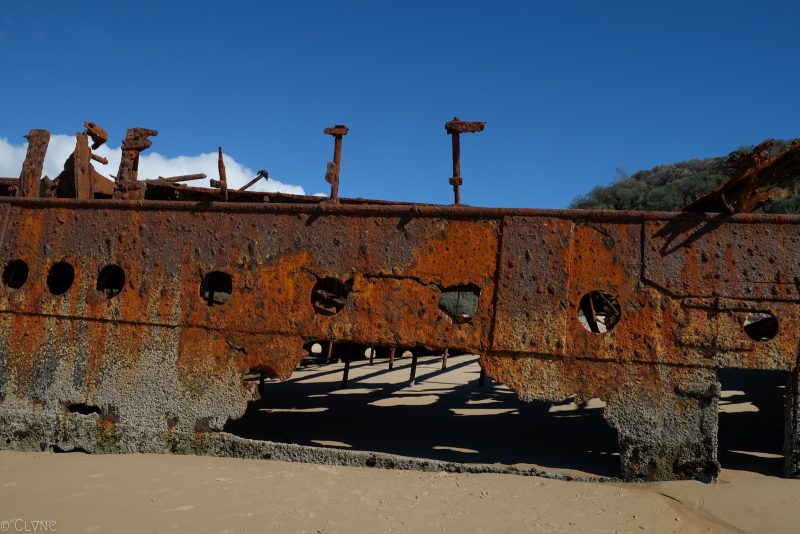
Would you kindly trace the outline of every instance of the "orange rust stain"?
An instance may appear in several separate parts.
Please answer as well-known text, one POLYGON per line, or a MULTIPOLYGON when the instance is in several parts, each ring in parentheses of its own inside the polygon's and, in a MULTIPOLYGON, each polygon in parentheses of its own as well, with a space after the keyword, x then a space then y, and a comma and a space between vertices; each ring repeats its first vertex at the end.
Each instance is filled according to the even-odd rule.
POLYGON ((179 376, 189 384, 190 389, 201 390, 209 386, 213 379, 225 379, 232 364, 243 375, 250 372, 264 372, 273 378, 288 379, 303 357, 302 338, 292 336, 247 334, 232 332, 215 332, 194 328, 184 328, 181 335, 177 365, 179 376))
POLYGON ((200 297, 198 276, 190 272, 185 275, 183 291, 184 309, 188 310, 187 324, 209 327, 216 329, 249 332, 292 333, 301 325, 309 321, 313 312, 310 302, 314 279, 307 271, 314 270, 309 253, 302 250, 299 254, 281 256, 253 271, 241 271, 233 273, 234 289, 230 299, 224 304, 210 307, 200 297))
POLYGON ((498 241, 498 222, 457 221, 444 221, 443 235, 430 238, 416 252, 416 263, 408 274, 439 280, 445 287, 458 284, 473 283, 484 286, 489 280, 493 280, 497 263, 498 241))
POLYGON ((43 223, 44 219, 49 213, 45 210, 38 211, 34 210, 14 210, 12 213, 19 222, 19 232, 15 240, 15 247, 19 255, 28 262, 33 275, 35 267, 41 257, 42 237, 43 223))

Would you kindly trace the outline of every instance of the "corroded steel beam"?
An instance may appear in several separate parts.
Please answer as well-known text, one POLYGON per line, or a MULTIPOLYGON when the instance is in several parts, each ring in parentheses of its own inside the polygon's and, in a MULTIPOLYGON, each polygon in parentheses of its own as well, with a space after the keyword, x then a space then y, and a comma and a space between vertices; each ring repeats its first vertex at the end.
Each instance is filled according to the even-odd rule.
POLYGON ((328 163, 325 179, 331 186, 330 200, 334 202, 339 202, 339 188, 340 178, 341 160, 342 140, 343 136, 349 134, 349 128, 345 125, 335 125, 335 126, 324 129, 323 134, 334 136, 334 154, 333 161, 328 163))
POLYGON ((140 153, 153 145, 149 138, 158 135, 158 131, 144 128, 132 128, 127 131, 126 137, 123 141, 122 146, 122 155, 119 169, 116 179, 116 185, 114 194, 114 198, 121 199, 132 199, 141 198, 141 187, 138 181, 138 168, 140 153))
POLYGON ((25 136, 29 143, 19 180, 19 186, 17 192, 17 196, 28 197, 38 197, 40 192, 40 182, 46 153, 50 138, 50 134, 47 130, 33 129, 25 136))
POLYGON ((723 164, 723 168, 731 172, 731 178, 717 188, 686 206, 683 211, 698 211, 732 213, 751 213, 769 202, 789 197, 794 190, 795 185, 800 177, 800 140, 794 140, 788 143, 783 143, 768 139, 750 151, 732 156, 723 164))
POLYGON ((251 180, 237 190, 237 191, 242 192, 248 189, 256 183, 263 178, 265 181, 269 181, 269 176, 268 171, 264 170, 259 170, 256 176, 251 180))
POLYGON ((0 198, 0 260, 4 269, 0 305, 0 447, 26 449, 254 454, 252 443, 221 432, 226 421, 240 417, 259 392, 252 375, 288 379, 312 342, 319 342, 334 357, 335 344, 356 344, 392 354, 401 349, 478 353, 486 375, 509 386, 524 400, 561 401, 575 394, 578 403, 597 396, 608 402, 603 416, 618 432, 622 473, 627 479, 714 478, 718 472, 717 439, 718 369, 725 367, 784 371, 787 375, 786 476, 800 477, 800 430, 798 372, 800 301, 800 264, 793 253, 800 240, 800 217, 777 215, 568 211, 477 208, 294 197, 230 190, 229 202, 219 202, 219 191, 170 183, 140 182, 145 200, 0 198))
POLYGON ((182 175, 170 177, 163 177, 159 176, 156 180, 170 183, 177 183, 189 181, 199 180, 207 178, 207 175, 203 173, 195 173, 197 174, 186 175, 182 175))
POLYGON ((95 150, 107 142, 108 138, 108 135, 105 129, 93 122, 85 121, 83 124, 86 129, 86 133, 92 140, 91 150, 95 150))

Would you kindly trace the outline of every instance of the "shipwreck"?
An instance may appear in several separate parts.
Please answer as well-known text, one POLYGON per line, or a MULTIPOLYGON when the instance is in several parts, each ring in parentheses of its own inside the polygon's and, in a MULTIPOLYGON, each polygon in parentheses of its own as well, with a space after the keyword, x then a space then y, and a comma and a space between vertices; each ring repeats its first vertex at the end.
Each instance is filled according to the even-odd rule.
POLYGON ((241 189, 228 188, 221 148, 218 175, 207 188, 188 185, 204 175, 138 178, 138 159, 158 132, 138 127, 127 131, 118 172, 109 179, 94 168, 105 160, 93 152, 109 137, 100 125, 86 122, 59 177, 41 177, 50 133, 32 129, 20 177, 0 178, 0 447, 9 449, 108 452, 179 452, 259 456, 257 444, 222 432, 226 421, 239 418, 259 392, 259 377, 288 378, 314 342, 331 354, 350 343, 394 356, 396 350, 478 353, 484 374, 510 387, 523 400, 560 401, 574 394, 579 402, 598 397, 607 403, 603 416, 618 434, 622 478, 645 480, 686 478, 712 481, 718 473, 717 448, 719 368, 775 370, 786 374, 785 477, 800 477, 800 331, 800 217, 752 213, 766 201, 786 193, 800 172, 800 144, 765 143, 729 162, 731 180, 679 212, 631 212, 481 208, 461 205, 460 135, 483 131, 485 123, 454 120, 444 126, 453 143, 452 206, 338 198, 342 145, 349 128, 340 124, 324 130, 335 139, 334 158, 327 166, 328 198, 251 191, 253 184, 270 176, 263 170, 241 189))

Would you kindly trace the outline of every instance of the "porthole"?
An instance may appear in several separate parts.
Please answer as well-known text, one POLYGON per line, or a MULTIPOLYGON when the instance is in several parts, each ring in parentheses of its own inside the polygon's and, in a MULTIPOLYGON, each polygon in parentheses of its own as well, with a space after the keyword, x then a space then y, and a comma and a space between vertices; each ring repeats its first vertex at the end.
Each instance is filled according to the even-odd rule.
POLYGON ((778 335, 779 327, 777 318, 771 314, 766 312, 753 312, 746 315, 743 324, 743 328, 746 334, 753 340, 759 342, 769 341, 778 335))
POLYGON ((56 295, 61 295, 67 292, 74 282, 74 269, 72 265, 66 262, 58 262, 51 267, 47 277, 47 287, 51 294, 56 295))
POLYGON ((442 289, 439 301, 439 308, 447 314, 452 319, 454 323, 465 323, 471 321, 477 312, 480 295, 480 288, 474 284, 468 284, 464 285, 457 285, 442 289))
POLYGON ((27 263, 24 260, 16 259, 9 262, 4 269, 2 277, 3 283, 8 289, 15 290, 19 289, 26 283, 29 273, 29 268, 27 263))
POLYGON ((595 290, 584 295, 580 300, 577 313, 580 324, 587 330, 594 333, 605 333, 612 330, 620 320, 621 316, 621 307, 616 297, 606 292, 595 290))
POLYGON ((233 287, 231 274, 219 271, 214 271, 205 275, 200 286, 200 296, 207 305, 212 306, 225 304, 231 297, 233 287))
POLYGON ((329 316, 334 315, 342 310, 346 303, 353 286, 354 281, 351 279, 345 282, 333 277, 319 278, 312 289, 311 299, 311 303, 315 313, 329 316))
POLYGON ((103 294, 106 298, 111 299, 118 295, 123 290, 125 282, 125 272, 120 266, 112 264, 105 267, 99 273, 97 281, 96 289, 103 294))

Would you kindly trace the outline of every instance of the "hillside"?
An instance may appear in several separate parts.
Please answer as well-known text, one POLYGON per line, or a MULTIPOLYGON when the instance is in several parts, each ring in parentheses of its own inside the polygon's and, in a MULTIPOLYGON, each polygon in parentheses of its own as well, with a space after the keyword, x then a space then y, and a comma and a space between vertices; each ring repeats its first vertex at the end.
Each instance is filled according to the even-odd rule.
MULTIPOLYGON (((582 209, 641 210, 675 211, 683 207, 728 179, 728 176, 722 168, 722 164, 731 157, 753 147, 743 147, 727 156, 702 159, 694 159, 678 163, 659 165, 649 170, 639 171, 632 175, 628 175, 622 171, 618 171, 618 178, 608 186, 596 186, 588 194, 580 196, 573 200, 569 207, 582 209)), ((757 211, 768 213, 800 213, 800 188, 796 188, 793 194, 788 198, 768 204, 757 211)))

